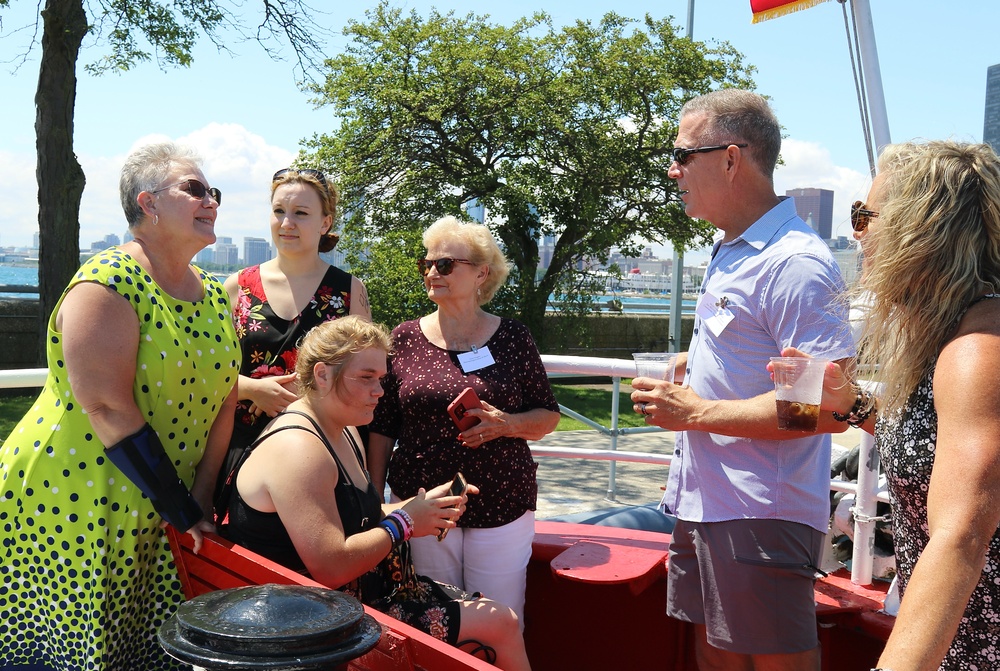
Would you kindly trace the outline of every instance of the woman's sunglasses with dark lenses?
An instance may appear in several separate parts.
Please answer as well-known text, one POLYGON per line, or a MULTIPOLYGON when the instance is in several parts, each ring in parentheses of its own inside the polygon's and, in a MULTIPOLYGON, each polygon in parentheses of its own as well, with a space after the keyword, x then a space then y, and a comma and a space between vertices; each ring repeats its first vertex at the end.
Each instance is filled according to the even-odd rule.
POLYGON ((153 195, 178 185, 181 190, 198 199, 203 199, 207 193, 215 200, 216 204, 221 205, 221 201, 222 193, 218 188, 208 187, 197 179, 189 179, 184 181, 168 185, 150 192, 153 195))
POLYGON ((869 224, 871 219, 879 217, 879 213, 865 208, 865 203, 861 201, 855 201, 851 207, 850 217, 853 230, 857 232, 862 232, 866 230, 869 224))
POLYGON ((272 177, 272 183, 276 181, 282 176, 288 173, 293 173, 310 176, 320 182, 325 189, 329 190, 328 184, 325 176, 322 171, 315 169, 305 169, 285 168, 277 171, 272 177))
POLYGON ((691 155, 699 153, 705 153, 728 149, 731 145, 741 148, 745 148, 748 146, 745 142, 740 144, 734 143, 729 143, 731 144, 707 146, 695 148, 682 148, 676 147, 671 150, 672 159, 679 165, 685 165, 688 161, 691 155))
POLYGON ((427 276, 432 267, 436 267, 439 275, 444 276, 450 275, 453 271, 456 263, 461 263, 469 265, 477 265, 468 260, 464 259, 446 258, 436 259, 417 259, 418 267, 423 276, 427 276))

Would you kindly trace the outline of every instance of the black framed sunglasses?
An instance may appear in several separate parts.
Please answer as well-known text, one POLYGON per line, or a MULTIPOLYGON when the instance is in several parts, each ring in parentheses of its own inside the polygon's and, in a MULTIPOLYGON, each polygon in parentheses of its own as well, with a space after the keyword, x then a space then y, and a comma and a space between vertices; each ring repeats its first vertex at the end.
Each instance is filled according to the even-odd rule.
POLYGON ((671 150, 671 154, 673 161, 680 165, 685 165, 688 161, 691 155, 701 153, 705 153, 727 149, 731 146, 735 146, 741 148, 745 148, 749 145, 745 143, 730 143, 723 145, 716 145, 693 148, 682 148, 676 147, 671 150))
POLYGON ((450 275, 453 271, 456 263, 461 263, 469 265, 477 265, 466 259, 459 259, 446 257, 438 259, 418 259, 417 262, 418 267, 423 276, 427 276, 432 267, 436 267, 439 275, 444 276, 450 275))
POLYGON ((206 194, 210 195, 215 201, 217 205, 221 205, 221 201, 222 193, 218 188, 208 187, 197 179, 189 179, 180 182, 168 185, 152 191, 149 193, 156 194, 176 186, 193 197, 198 199, 203 200, 206 194))
POLYGON ((854 231, 859 232, 865 231, 869 225, 870 220, 879 216, 879 212, 868 209, 866 209, 865 203, 859 200, 854 202, 851 207, 850 216, 851 224, 854 231))
POLYGON ((325 176, 323 172, 317 169, 311 169, 307 168, 303 169, 298 169, 289 167, 277 171, 272 177, 272 183, 278 180, 283 175, 289 173, 293 173, 310 176, 314 178, 322 184, 324 188, 328 190, 328 184, 325 176))

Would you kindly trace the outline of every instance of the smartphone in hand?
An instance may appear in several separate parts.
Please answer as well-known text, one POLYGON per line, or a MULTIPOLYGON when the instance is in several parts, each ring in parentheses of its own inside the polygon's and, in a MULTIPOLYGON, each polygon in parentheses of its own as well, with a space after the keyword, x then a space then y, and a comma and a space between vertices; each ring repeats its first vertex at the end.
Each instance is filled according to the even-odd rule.
MULTIPOLYGON (((455 475, 448 493, 453 496, 460 496, 466 493, 467 483, 461 472, 459 472, 455 475)), ((437 539, 440 543, 446 536, 449 529, 445 528, 440 530, 437 539)))
POLYGON ((480 423, 479 419, 466 413, 470 409, 482 407, 480 400, 474 389, 470 387, 466 387, 449 405, 447 409, 448 414, 450 415, 460 431, 464 431, 480 423))

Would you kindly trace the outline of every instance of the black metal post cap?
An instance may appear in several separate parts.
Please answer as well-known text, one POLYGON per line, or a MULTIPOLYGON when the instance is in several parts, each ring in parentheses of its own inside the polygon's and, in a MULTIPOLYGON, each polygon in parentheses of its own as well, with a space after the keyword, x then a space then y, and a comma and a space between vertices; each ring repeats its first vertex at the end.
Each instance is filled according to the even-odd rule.
POLYGON ((168 654, 184 662, 208 669, 224 669, 232 671, 280 670, 285 671, 320 669, 343 664, 363 655, 376 645, 381 635, 380 625, 363 608, 357 600, 339 591, 316 587, 269 584, 215 591, 201 595, 181 605, 175 614, 160 627, 158 634, 160 644, 168 654))

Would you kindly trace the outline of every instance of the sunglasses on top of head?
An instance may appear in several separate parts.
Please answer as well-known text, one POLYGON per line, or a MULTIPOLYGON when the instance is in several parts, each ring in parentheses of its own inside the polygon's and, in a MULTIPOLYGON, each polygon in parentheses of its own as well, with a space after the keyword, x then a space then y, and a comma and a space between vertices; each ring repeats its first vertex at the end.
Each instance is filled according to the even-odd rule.
POLYGON ((314 178, 321 183, 324 189, 328 189, 328 184, 325 176, 323 172, 317 169, 298 169, 289 167, 277 171, 272 177, 272 183, 276 181, 282 176, 288 173, 293 173, 310 176, 314 178))
POLYGON ((218 188, 208 187, 197 179, 190 179, 168 185, 152 191, 149 193, 156 194, 176 186, 193 197, 199 199, 203 199, 207 193, 215 200, 216 204, 221 205, 221 192, 218 188))
POLYGON ((446 258, 436 259, 418 259, 417 262, 418 267, 423 276, 427 276, 432 267, 436 267, 438 274, 442 276, 450 275, 453 272, 455 264, 460 263, 470 265, 475 265, 474 263, 466 259, 446 258))
POLYGON ((684 148, 676 147, 671 150, 672 160, 679 165, 685 165, 693 154, 705 153, 728 149, 731 145, 741 148, 745 148, 749 145, 745 143, 729 143, 729 144, 706 146, 694 148, 684 148))
POLYGON ((879 216, 879 212, 868 209, 867 210, 863 201, 855 201, 851 207, 850 218, 853 230, 857 232, 862 232, 866 230, 870 222, 870 220, 879 216))

